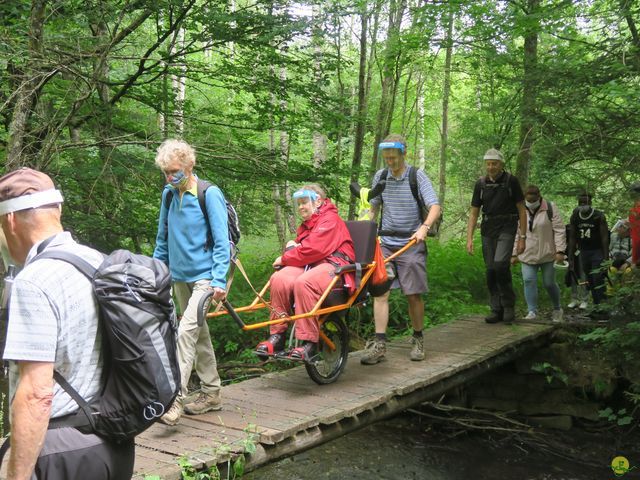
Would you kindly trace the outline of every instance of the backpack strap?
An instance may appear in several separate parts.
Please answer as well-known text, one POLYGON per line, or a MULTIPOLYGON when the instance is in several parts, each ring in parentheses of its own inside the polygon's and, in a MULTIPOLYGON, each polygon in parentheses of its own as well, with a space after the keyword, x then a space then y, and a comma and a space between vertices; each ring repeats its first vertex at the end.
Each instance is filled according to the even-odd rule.
POLYGON ((425 221, 425 206, 420 195, 418 188, 418 184, 417 177, 418 169, 410 165, 409 178, 409 182, 412 193, 416 202, 417 202, 419 209, 419 214, 421 219, 421 223, 425 221))
MULTIPOLYGON (((88 262, 79 256, 69 252, 61 250, 51 249, 38 254, 32 261, 43 259, 51 259, 63 261, 70 264, 91 281, 97 269, 88 262)), ((56 369, 52 374, 55 380, 76 403, 85 415, 89 425, 93 428, 95 424, 90 406, 86 401, 56 369)), ((52 428, 59 428, 63 426, 75 426, 88 425, 84 420, 80 421, 76 420, 67 424, 63 422, 56 422, 53 418, 52 428)))
POLYGON ((204 217, 207 228, 207 239, 205 245, 205 251, 210 250, 213 245, 213 239, 211 231, 211 227, 208 216, 206 204, 206 190, 213 185, 205 180, 198 178, 197 183, 197 196, 199 205, 204 217))
POLYGON ((552 221, 554 212, 553 211, 553 206, 552 202, 547 200, 547 216, 550 222, 552 221))
POLYGON ((373 188, 375 189, 380 183, 384 181, 382 184, 383 188, 381 189, 379 194, 380 198, 380 205, 381 203, 378 231, 381 232, 382 228, 383 215, 384 209, 382 204, 383 202, 383 198, 382 194, 386 186, 386 180, 388 176, 389 168, 384 168, 381 173, 380 177, 377 184, 373 188))
POLYGON ((54 259, 64 261, 72 265, 90 280, 92 280, 97 269, 95 268, 88 262, 79 256, 69 252, 61 250, 51 249, 38 254, 32 261, 43 259, 54 259))

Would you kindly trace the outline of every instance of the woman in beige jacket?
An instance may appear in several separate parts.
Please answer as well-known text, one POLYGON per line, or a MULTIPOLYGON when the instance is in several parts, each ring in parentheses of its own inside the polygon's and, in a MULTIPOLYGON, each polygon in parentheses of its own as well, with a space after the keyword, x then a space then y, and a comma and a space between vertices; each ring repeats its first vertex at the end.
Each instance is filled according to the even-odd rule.
POLYGON ((561 323, 563 315, 560 300, 560 290, 555 277, 554 262, 561 263, 565 261, 566 241, 565 226, 556 206, 542 198, 538 187, 530 184, 525 191, 525 205, 527 213, 527 238, 526 247, 523 253, 516 255, 515 245, 512 260, 512 265, 521 262, 525 299, 528 306, 528 313, 524 319, 529 320, 535 319, 537 315, 538 301, 537 274, 540 269, 542 273, 543 284, 549 295, 553 304, 552 321, 561 323))

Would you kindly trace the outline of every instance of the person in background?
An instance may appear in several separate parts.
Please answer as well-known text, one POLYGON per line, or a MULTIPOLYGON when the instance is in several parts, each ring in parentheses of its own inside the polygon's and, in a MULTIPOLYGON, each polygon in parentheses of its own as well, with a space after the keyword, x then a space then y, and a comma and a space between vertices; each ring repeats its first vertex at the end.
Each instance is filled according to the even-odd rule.
MULTIPOLYGON (((589 295, 586 286, 586 277, 582 271, 580 262, 574 252, 571 258, 567 257, 569 265, 573 267, 567 269, 565 276, 565 284, 571 291, 571 300, 567 307, 570 309, 578 308, 585 311, 588 307, 588 301, 589 295)), ((571 227, 569 223, 565 227, 565 233, 568 242, 571 227)))
POLYGON ((633 205, 630 211, 629 217, 630 229, 630 235, 632 246, 632 267, 640 266, 640 180, 632 184, 630 188, 631 197, 633 202, 633 205))
POLYGON ((467 251, 471 256, 474 252, 473 235, 482 207, 482 216, 481 231, 483 256, 486 267, 486 279, 490 297, 491 314, 484 319, 488 323, 503 322, 510 325, 515 319, 515 293, 513 289, 510 267, 510 260, 516 238, 515 254, 520 255, 525 251, 527 234, 527 216, 524 204, 524 196, 518 179, 504 170, 504 158, 499 150, 492 148, 485 152, 484 158, 487 175, 482 177, 476 182, 471 203, 471 211, 467 226, 467 251))
MULTIPOLYGON (((422 297, 428 290, 426 261, 427 257, 426 239, 429 231, 440 217, 441 209, 437 196, 430 180, 423 170, 419 169, 414 172, 418 199, 412 194, 411 177, 413 167, 406 163, 407 147, 406 140, 401 135, 391 134, 379 146, 379 152, 387 166, 386 180, 381 180, 385 169, 378 170, 372 181, 372 193, 380 190, 382 182, 387 182, 382 193, 370 199, 371 207, 370 216, 372 220, 381 213, 379 233, 383 255, 387 257, 397 251, 415 237, 417 243, 391 262, 396 275, 390 289, 400 288, 408 303, 408 313, 413 330, 412 347, 408 357, 413 361, 421 361, 425 359, 423 334, 424 322, 424 301, 422 297), (429 212, 425 216, 422 206, 429 212)), ((389 291, 382 295, 374 298, 373 312, 374 310, 375 338, 367 343, 364 354, 360 359, 361 364, 368 365, 376 364, 384 359, 386 352, 386 334, 389 318, 389 291)))
POLYGON ((603 262, 609 258, 609 233, 606 218, 604 213, 592 207, 592 194, 585 193, 578 196, 578 206, 574 211, 570 219, 569 255, 570 263, 579 250, 578 258, 585 273, 591 293, 594 305, 598 305, 606 298, 605 287, 605 274, 602 267, 603 262))
MULTIPOLYGON (((288 242, 283 254, 275 259, 272 266, 278 269, 270 278, 271 320, 275 319, 310 312, 333 279, 336 267, 355 262, 355 254, 352 239, 345 223, 339 216, 337 209, 320 186, 313 184, 304 186, 293 194, 293 199, 297 206, 298 213, 303 220, 297 231, 296 239, 288 242)), ((275 324, 270 326, 270 337, 256 346, 256 354, 264 359, 274 355, 283 356, 292 360, 310 361, 318 351, 319 329, 317 315, 295 320, 295 337, 302 343, 288 352, 284 352, 288 323, 275 324)), ((348 274, 343 277, 345 281, 345 287, 352 291, 356 288, 354 274, 348 274)))
POLYGON ((177 425, 183 413, 194 415, 221 409, 221 382, 217 370, 217 363, 207 323, 200 327, 197 323, 197 309, 200 299, 213 289, 213 300, 220 301, 226 294, 226 276, 230 261, 230 249, 225 198, 219 188, 211 186, 205 190, 205 200, 208 223, 198 200, 197 177, 193 171, 196 163, 195 150, 185 141, 169 139, 162 143, 158 149, 155 163, 162 170, 167 182, 162 195, 155 250, 153 256, 168 265, 172 276, 174 294, 178 307, 182 313, 178 331, 178 357, 180 369, 182 390, 169 411, 162 416, 160 421, 168 425, 177 425), (201 383, 200 392, 195 399, 187 399, 189 379, 194 365, 201 383), (171 191, 171 200, 167 208, 164 201, 171 191))
POLYGON ((624 283, 624 279, 631 273, 632 267, 630 224, 627 219, 619 219, 611 230, 610 239, 610 248, 609 255, 611 262, 608 274, 608 281, 606 287, 606 292, 607 296, 613 295, 618 287, 624 283))
POLYGON ((525 320, 531 320, 536 319, 538 312, 538 300, 537 273, 541 270, 543 284, 548 293, 553 305, 552 322, 563 322, 563 312, 561 305, 560 289, 556 281, 554 263, 564 263, 566 247, 565 226, 557 208, 549 201, 542 198, 539 187, 530 184, 525 191, 525 206, 527 213, 527 235, 526 248, 521 254, 517 254, 517 245, 514 245, 512 260, 513 266, 519 261, 521 265, 524 287, 524 292, 528 310, 525 320))
POLYGON ((0 219, 12 263, 25 266, 14 279, 9 304, 9 316, 4 359, 10 361, 10 394, 11 446, 6 478, 13 480, 45 479, 54 480, 129 480, 133 472, 135 449, 134 440, 116 443, 93 434, 85 434, 64 422, 80 411, 80 407, 54 379, 54 371, 60 373, 88 403, 98 398, 104 383, 103 371, 104 361, 97 305, 91 282, 72 265, 64 261, 52 259, 33 259, 50 248, 75 254, 96 268, 103 262, 103 254, 74 241, 69 232, 64 232, 61 223, 62 195, 47 175, 24 167, 0 178, 0 219))

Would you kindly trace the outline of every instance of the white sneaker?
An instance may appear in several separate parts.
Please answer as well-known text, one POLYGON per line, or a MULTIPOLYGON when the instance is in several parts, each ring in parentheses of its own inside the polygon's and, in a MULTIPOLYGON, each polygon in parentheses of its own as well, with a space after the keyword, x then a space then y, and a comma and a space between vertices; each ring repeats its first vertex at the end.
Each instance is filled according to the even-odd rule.
POLYGON ((529 311, 527 315, 524 318, 524 320, 534 320, 537 318, 537 314, 535 312, 531 311, 529 311))
POLYGON ((577 300, 574 300, 570 302, 572 303, 567 304, 569 309, 573 309, 577 307, 578 307, 579 303, 577 300))
POLYGON ((584 310, 586 310, 588 307, 588 303, 585 301, 584 301, 579 304, 579 309, 584 310))
POLYGON ((557 323, 562 323, 563 321, 563 312, 562 308, 561 308, 557 310, 553 310, 552 315, 552 322, 557 323))

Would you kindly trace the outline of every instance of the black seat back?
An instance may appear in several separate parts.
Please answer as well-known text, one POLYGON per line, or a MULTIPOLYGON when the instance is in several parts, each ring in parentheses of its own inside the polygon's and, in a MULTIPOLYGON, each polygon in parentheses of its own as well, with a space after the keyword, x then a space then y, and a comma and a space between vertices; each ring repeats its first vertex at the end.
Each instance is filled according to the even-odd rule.
POLYGON ((377 224, 372 221, 346 221, 346 225, 350 233, 354 246, 356 256, 355 261, 356 263, 367 264, 373 261, 375 249, 375 240, 377 233, 377 224))
MULTIPOLYGON (((354 245, 355 255, 355 263, 368 264, 373 261, 375 250, 375 241, 377 233, 377 224, 372 221, 345 221, 346 225, 350 233, 354 245)), ((348 297, 347 291, 342 286, 333 289, 324 302, 322 306, 335 306, 345 303, 348 297)), ((367 297, 367 290, 365 287, 354 302, 354 304, 362 303, 367 297)), ((336 313, 344 316, 345 311, 336 313)))

